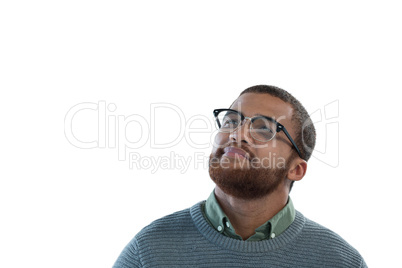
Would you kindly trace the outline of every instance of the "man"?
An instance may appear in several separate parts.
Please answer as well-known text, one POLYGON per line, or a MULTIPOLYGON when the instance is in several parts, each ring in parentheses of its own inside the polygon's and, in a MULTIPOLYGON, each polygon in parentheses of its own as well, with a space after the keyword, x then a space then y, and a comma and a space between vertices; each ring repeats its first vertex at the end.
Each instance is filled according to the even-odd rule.
POLYGON ((303 179, 307 169, 307 162, 315 146, 315 130, 308 114, 300 102, 287 92, 277 87, 261 85, 245 89, 229 108, 214 110, 218 131, 210 158, 209 173, 216 186, 208 199, 189 208, 164 217, 155 221, 139 232, 125 248, 113 267, 318 267, 367 267, 359 253, 338 235, 322 226, 306 218, 295 209, 289 194, 294 182, 303 179))

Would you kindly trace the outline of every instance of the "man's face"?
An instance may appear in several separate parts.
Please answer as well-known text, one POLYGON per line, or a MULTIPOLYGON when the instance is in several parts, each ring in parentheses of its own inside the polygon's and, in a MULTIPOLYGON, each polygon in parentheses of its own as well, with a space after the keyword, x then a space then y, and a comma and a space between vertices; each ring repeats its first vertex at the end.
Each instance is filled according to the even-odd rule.
MULTIPOLYGON (((220 132, 215 136, 215 143, 210 158, 210 163, 209 172, 212 180, 227 194, 243 199, 253 199, 262 197, 269 194, 277 189, 279 185, 283 184, 290 166, 290 162, 294 159, 295 155, 291 143, 283 132, 277 133, 273 139, 267 142, 263 142, 255 139, 250 132, 250 120, 245 120, 243 124, 234 131, 230 133, 220 132)), ((295 134, 291 121, 292 114, 293 110, 290 104, 284 102, 280 99, 264 93, 247 93, 240 96, 233 104, 230 108, 238 111, 247 117, 253 117, 259 115, 271 117, 285 126, 291 136, 295 138, 295 134)))

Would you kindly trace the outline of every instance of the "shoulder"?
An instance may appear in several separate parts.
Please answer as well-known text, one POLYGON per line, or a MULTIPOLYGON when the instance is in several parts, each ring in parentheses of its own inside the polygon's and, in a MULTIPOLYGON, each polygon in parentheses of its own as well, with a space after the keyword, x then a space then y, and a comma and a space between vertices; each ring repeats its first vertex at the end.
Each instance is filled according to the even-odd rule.
POLYGON ((339 245, 343 245, 349 247, 351 247, 342 237, 333 231, 325 227, 318 223, 307 218, 304 219, 306 219, 305 224, 303 231, 305 235, 309 235, 312 239, 325 241, 326 243, 339 245))
POLYGON ((143 260, 144 256, 148 256, 150 253, 153 257, 158 252, 164 251, 168 248, 177 243, 181 236, 180 235, 184 230, 189 229, 188 227, 191 223, 190 209, 185 209, 163 217, 154 221, 137 233, 126 246, 116 261, 114 267, 118 268, 127 267, 143 267, 143 260))
POLYGON ((190 210, 191 209, 187 208, 170 214, 163 217, 155 220, 148 225, 143 228, 139 233, 139 234, 143 233, 156 231, 160 230, 164 230, 172 228, 177 228, 187 224, 191 221, 190 210))
POLYGON ((195 235, 196 230, 192 217, 191 212, 191 208, 188 208, 172 213, 161 218, 155 220, 141 230, 136 234, 135 238, 140 244, 146 242, 146 243, 156 241, 159 243, 162 241, 171 241, 191 235, 195 235))
POLYGON ((300 235, 298 239, 311 247, 311 252, 314 252, 322 256, 330 256, 339 260, 343 260, 346 267, 353 267, 348 265, 352 263, 357 264, 361 264, 357 267, 366 267, 363 259, 359 252, 344 239, 340 235, 329 229, 305 217, 305 224, 303 230, 300 235))

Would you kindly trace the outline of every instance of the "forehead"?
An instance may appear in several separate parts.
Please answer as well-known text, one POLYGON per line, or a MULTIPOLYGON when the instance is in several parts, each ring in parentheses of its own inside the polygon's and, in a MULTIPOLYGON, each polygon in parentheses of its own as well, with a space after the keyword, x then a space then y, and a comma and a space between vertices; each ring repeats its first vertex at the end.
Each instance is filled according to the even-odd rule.
POLYGON ((251 117, 258 115, 264 115, 275 119, 283 124, 290 125, 293 110, 291 105, 285 102, 278 98, 265 93, 246 93, 242 95, 234 102, 230 108, 240 111, 244 116, 251 117))

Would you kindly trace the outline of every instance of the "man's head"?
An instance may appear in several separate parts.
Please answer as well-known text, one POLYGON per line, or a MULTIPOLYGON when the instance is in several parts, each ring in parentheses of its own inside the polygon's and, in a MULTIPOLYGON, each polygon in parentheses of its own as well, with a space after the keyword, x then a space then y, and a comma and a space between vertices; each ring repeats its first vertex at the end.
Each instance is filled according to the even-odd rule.
MULTIPOLYGON (((275 191, 290 191, 294 181, 302 179, 306 171, 307 163, 315 146, 315 129, 307 112, 301 104, 289 93, 277 87, 263 85, 251 87, 243 91, 229 108, 239 112, 246 117, 253 118, 257 116, 265 116, 273 119, 285 128, 290 136, 290 139, 283 130, 267 126, 274 132, 271 140, 263 141, 256 136, 257 119, 250 127, 252 119, 244 119, 234 131, 221 131, 216 135, 214 147, 210 157, 210 166, 209 170, 212 180, 227 194, 244 199, 260 198, 275 191), (300 152, 300 156, 291 141, 293 139, 300 152), (241 151, 235 149, 243 149, 241 151)), ((277 126, 274 123, 268 123, 277 126)))

